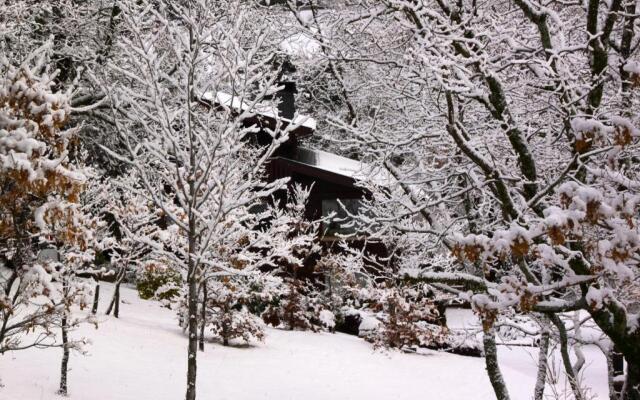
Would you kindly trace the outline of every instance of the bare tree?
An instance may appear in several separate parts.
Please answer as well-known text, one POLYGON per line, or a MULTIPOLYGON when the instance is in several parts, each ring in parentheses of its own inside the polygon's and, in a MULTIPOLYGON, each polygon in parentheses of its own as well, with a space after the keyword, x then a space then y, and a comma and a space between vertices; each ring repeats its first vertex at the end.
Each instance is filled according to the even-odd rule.
POLYGON ((226 242, 241 228, 248 208, 282 187, 284 180, 266 183, 262 179, 265 163, 296 125, 278 123, 275 129, 266 129, 273 141, 265 147, 254 146, 250 139, 259 129, 247 123, 259 110, 277 116, 273 103, 264 102, 277 88, 278 68, 274 66, 274 53, 265 49, 271 28, 263 25, 251 15, 252 5, 239 1, 190 1, 179 4, 175 2, 140 2, 120 5, 123 33, 117 49, 122 55, 105 76, 97 76, 112 104, 114 121, 123 144, 122 150, 108 149, 113 157, 129 166, 136 182, 126 189, 140 194, 157 208, 168 225, 165 229, 139 238, 153 247, 154 255, 183 269, 187 306, 188 363, 186 399, 196 399, 196 383, 198 324, 198 288, 203 275, 238 273, 216 261, 226 242))
MULTIPOLYGON (((566 4, 531 1, 500 2, 391 0, 380 2, 363 1, 331 11, 313 7, 312 18, 299 24, 306 35, 325 45, 314 63, 323 62, 326 68, 337 63, 341 69, 343 117, 329 120, 338 134, 332 136, 341 147, 358 148, 361 157, 371 165, 370 174, 385 178, 362 183, 374 194, 359 217, 361 228, 392 246, 402 243, 400 262, 408 279, 425 281, 456 294, 455 285, 463 285, 474 294, 468 298, 485 322, 485 353, 494 354, 490 331, 504 309, 542 313, 556 319, 555 313, 579 309, 586 311, 625 356, 628 364, 626 398, 638 399, 637 316, 626 311, 636 300, 639 251, 637 209, 639 178, 636 162, 639 136, 637 116, 629 110, 637 106, 638 48, 637 1, 621 1, 566 4)), ((499 375, 499 365, 487 356, 487 366, 498 398, 509 397, 499 375)), ((564 362, 568 376, 575 375, 572 364, 564 362)), ((572 380, 575 397, 581 396, 577 381, 572 380)), ((553 324, 563 337, 564 324, 553 324)), ((304 11, 289 5, 299 15, 304 11)), ((319 107, 334 107, 318 101, 319 107)))

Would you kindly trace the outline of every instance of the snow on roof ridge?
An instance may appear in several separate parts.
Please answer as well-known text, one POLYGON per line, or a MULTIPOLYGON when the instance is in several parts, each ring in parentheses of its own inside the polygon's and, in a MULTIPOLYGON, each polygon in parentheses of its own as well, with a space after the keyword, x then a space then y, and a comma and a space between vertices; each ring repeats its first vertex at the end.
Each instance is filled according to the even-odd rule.
MULTIPOLYGON (((261 104, 257 104, 254 111, 258 114, 283 121, 291 125, 299 125, 311 129, 315 131, 317 128, 317 123, 315 119, 309 116, 303 115, 297 115, 292 119, 278 116, 279 112, 277 108, 269 105, 261 104)), ((202 96, 205 100, 214 101, 225 106, 238 110, 246 111, 251 106, 244 101, 240 96, 236 96, 223 92, 216 92, 214 97, 213 92, 205 92, 202 96)))

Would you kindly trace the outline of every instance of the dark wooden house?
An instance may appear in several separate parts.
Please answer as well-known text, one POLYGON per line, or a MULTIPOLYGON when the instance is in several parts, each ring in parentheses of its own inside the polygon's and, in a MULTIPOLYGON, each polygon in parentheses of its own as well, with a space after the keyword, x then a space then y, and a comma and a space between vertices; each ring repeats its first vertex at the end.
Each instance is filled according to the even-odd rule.
MULTIPOLYGON (((319 240, 327 247, 342 238, 338 234, 354 233, 351 229, 344 226, 345 213, 340 203, 351 212, 357 212, 361 198, 368 196, 367 191, 357 185, 358 179, 367 176, 367 166, 360 162, 318 149, 306 147, 301 143, 316 132, 316 122, 313 118, 302 115, 296 115, 294 98, 296 91, 294 82, 281 82, 282 89, 276 95, 277 110, 272 107, 261 110, 254 110, 255 116, 249 119, 245 123, 263 128, 256 135, 257 144, 268 145, 272 138, 265 130, 275 128, 278 122, 283 129, 292 124, 296 126, 289 134, 289 139, 279 147, 267 166, 267 174, 269 181, 285 177, 290 177, 290 185, 301 184, 306 187, 312 187, 307 204, 306 216, 310 221, 333 215, 337 216, 330 220, 325 219, 322 225, 319 240)), ((216 101, 239 111, 244 110, 246 106, 235 100, 229 95, 219 92, 215 97, 216 101)), ((368 250, 380 255, 384 254, 384 247, 378 243, 366 243, 368 250)), ((366 241, 362 236, 356 235, 347 240, 354 246, 364 246, 366 241)))

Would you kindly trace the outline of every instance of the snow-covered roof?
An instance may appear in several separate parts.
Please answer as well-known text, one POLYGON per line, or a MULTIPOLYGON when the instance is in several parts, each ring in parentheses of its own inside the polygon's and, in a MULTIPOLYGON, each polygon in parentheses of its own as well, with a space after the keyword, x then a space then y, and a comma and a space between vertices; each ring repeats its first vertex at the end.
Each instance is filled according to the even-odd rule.
POLYGON ((315 54, 321 50, 321 44, 316 40, 309 37, 303 33, 298 33, 284 39, 279 46, 281 50, 290 56, 295 57, 303 57, 309 59, 313 58, 315 54))
MULTIPOLYGON (((279 119, 288 124, 302 126, 315 131, 317 124, 315 119, 304 115, 297 115, 292 119, 281 117, 279 117, 279 112, 277 107, 271 104, 262 104, 258 103, 254 108, 253 112, 260 115, 275 119, 279 119)), ((239 96, 235 96, 224 92, 205 92, 202 97, 205 100, 214 102, 238 111, 247 111, 251 106, 239 96)))
POLYGON ((298 147, 292 155, 286 158, 329 172, 348 177, 357 180, 365 180, 382 185, 389 185, 391 177, 388 172, 375 169, 368 164, 331 153, 319 150, 298 147))

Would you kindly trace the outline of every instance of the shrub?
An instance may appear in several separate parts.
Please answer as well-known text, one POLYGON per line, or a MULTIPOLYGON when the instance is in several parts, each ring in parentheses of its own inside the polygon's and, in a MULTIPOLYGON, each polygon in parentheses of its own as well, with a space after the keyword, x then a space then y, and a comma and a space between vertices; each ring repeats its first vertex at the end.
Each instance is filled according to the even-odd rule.
POLYGON ((254 303, 256 297, 260 297, 261 293, 252 278, 241 277, 226 277, 219 280, 212 280, 207 283, 206 319, 205 323, 210 329, 216 338, 220 339, 226 347, 232 339, 241 339, 248 343, 254 340, 263 340, 264 336, 263 324, 260 318, 250 312, 247 307, 248 302, 254 303))
POLYGON ((262 317, 265 322, 275 327, 279 327, 290 330, 308 330, 317 331, 324 325, 320 318, 320 313, 322 306, 316 292, 312 288, 311 284, 295 278, 285 278, 284 283, 284 289, 282 295, 274 300, 265 310, 262 314, 262 317))
POLYGON ((243 307, 238 310, 222 306, 224 307, 216 307, 210 310, 214 318, 210 319, 209 325, 214 336, 222 340, 223 345, 228 346, 230 340, 237 339, 242 339, 244 342, 249 343, 256 340, 261 341, 264 339, 264 331, 262 321, 243 307))
POLYGON ((159 300, 171 300, 179 294, 179 288, 182 282, 181 276, 179 272, 163 264, 153 262, 149 262, 144 265, 137 277, 137 289, 140 297, 143 299, 157 298, 159 300))
POLYGON ((448 332, 447 328, 438 324, 439 313, 433 301, 416 290, 405 288, 379 288, 368 293, 371 297, 366 301, 367 307, 361 313, 361 322, 359 328, 359 335, 374 344, 375 348, 386 348, 409 349, 418 347, 437 348, 445 348, 448 332))

